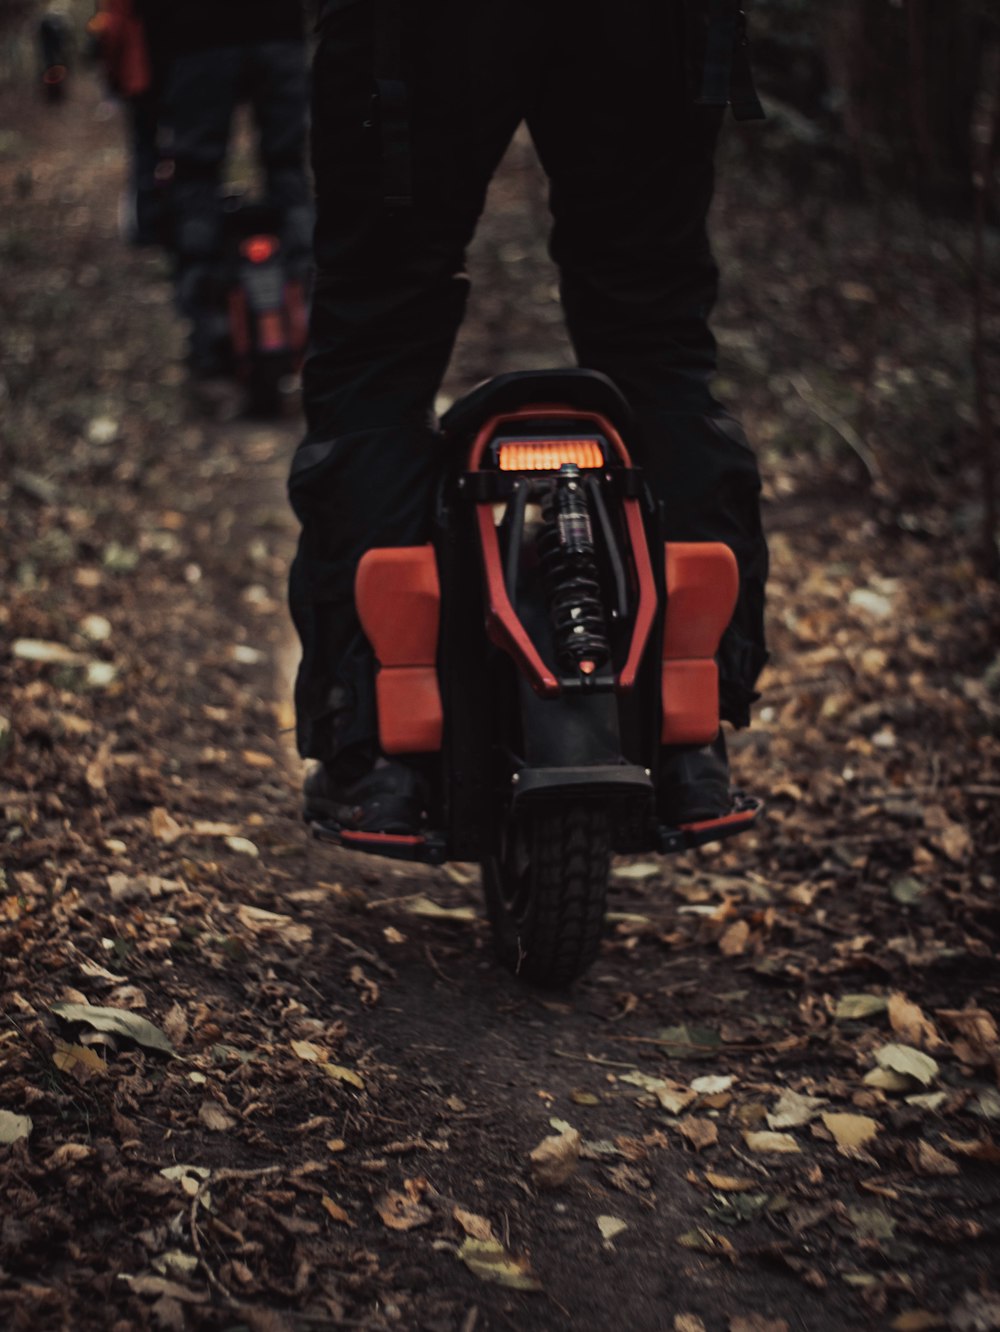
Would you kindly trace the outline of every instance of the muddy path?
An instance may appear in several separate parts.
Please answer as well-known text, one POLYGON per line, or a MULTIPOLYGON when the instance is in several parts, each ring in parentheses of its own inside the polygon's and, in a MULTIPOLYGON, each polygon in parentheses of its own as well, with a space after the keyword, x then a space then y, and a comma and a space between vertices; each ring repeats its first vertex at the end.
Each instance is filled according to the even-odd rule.
MULTIPOLYGON (((290 745, 289 676, 295 661, 282 587, 295 536, 283 484, 299 423, 205 422, 185 400, 182 342, 159 257, 125 250, 116 235, 121 125, 83 78, 64 108, 26 108, 4 93, 7 133, 0 143, 1 428, 0 775, 0 1316, 15 1330, 168 1328, 669 1329, 686 1332, 1000 1327, 1000 1132, 996 869, 1000 844, 998 592, 974 573, 961 494, 927 500, 869 487, 841 430, 824 431, 808 398, 835 343, 848 367, 864 272, 844 299, 842 324, 817 342, 801 274, 851 273, 777 193, 772 211, 749 213, 738 179, 719 202, 719 244, 730 280, 719 321, 728 378, 763 449, 773 561, 770 665, 757 724, 734 741, 736 776, 770 800, 767 824, 737 846, 617 864, 607 941, 594 971, 568 995, 533 994, 494 966, 474 866, 415 870, 339 854, 309 842, 298 819, 299 764, 290 745), (810 370, 794 420, 779 415, 766 359, 796 345, 810 370), (527 1158, 545 1136, 579 1132, 581 1154, 565 1183, 546 1188, 527 1158), (119 1009, 126 1025, 103 1032, 69 1003, 119 1009), (785 247, 761 268, 777 220, 785 247)), ((502 370, 567 361, 544 240, 544 193, 527 144, 517 143, 498 178, 473 257, 478 290, 445 393, 502 370)), ((843 205, 843 245, 857 257, 857 216, 843 205)))

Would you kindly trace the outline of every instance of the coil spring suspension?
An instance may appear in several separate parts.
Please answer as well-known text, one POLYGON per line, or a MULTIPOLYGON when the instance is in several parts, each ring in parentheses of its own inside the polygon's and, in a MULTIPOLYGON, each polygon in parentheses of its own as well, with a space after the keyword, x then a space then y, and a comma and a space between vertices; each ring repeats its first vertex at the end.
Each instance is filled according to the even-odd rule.
POLYGON ((591 676, 610 656, 600 584, 598 578, 591 521, 579 468, 571 464, 563 464, 542 506, 543 527, 538 538, 538 551, 549 609, 557 659, 563 669, 578 670, 585 676, 591 676))

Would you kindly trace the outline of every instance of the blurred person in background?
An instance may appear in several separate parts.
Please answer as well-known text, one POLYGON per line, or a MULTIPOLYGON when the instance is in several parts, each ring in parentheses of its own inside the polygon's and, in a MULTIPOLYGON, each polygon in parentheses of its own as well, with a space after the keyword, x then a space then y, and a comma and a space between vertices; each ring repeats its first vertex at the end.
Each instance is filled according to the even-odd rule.
POLYGON ((87 26, 111 93, 121 100, 126 112, 129 136, 129 178, 121 213, 121 231, 128 243, 141 246, 167 243, 166 188, 161 172, 164 131, 163 94, 166 73, 162 42, 152 42, 143 14, 142 0, 102 0, 87 26))
MULTIPOLYGON (((519 125, 526 121, 551 187, 551 253, 560 271, 563 309, 579 365, 608 374, 629 400, 637 418, 637 460, 663 507, 671 540, 726 542, 737 556, 741 577, 740 600, 719 652, 722 717, 745 726, 765 656, 763 620, 767 551, 760 523, 758 466, 741 426, 712 396, 716 344, 708 324, 718 278, 707 235, 715 144, 727 102, 741 119, 762 115, 753 87, 740 0, 490 0, 440 0, 423 7, 396 0, 324 0, 313 78, 313 164, 317 196, 316 283, 304 392, 308 429, 292 463, 288 494, 303 529, 290 576, 290 604, 303 649, 296 685, 297 739, 301 756, 319 760, 306 779, 306 814, 377 832, 416 832, 423 798, 418 774, 378 753, 373 657, 354 610, 353 585, 358 559, 369 548, 427 542, 443 448, 433 407, 467 300, 464 261, 492 176, 519 125)), ((728 813, 731 803, 725 746, 715 746, 667 759, 663 818, 678 822, 728 813)))
POLYGON ((178 306, 190 321, 189 368, 195 381, 211 381, 224 373, 227 324, 218 282, 224 240, 222 187, 234 113, 239 103, 250 102, 258 135, 257 156, 264 175, 264 200, 282 213, 281 240, 288 272, 304 275, 311 267, 312 199, 305 163, 308 97, 303 15, 300 0, 138 0, 137 9, 147 27, 151 49, 166 71, 163 113, 170 127, 173 174, 170 201, 178 306))

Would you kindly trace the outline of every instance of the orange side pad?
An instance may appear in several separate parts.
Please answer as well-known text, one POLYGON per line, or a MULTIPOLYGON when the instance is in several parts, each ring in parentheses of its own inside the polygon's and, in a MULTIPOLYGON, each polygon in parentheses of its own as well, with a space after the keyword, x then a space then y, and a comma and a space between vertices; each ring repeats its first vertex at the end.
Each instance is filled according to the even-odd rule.
POLYGON ((707 744, 715 737, 719 728, 719 687, 715 654, 734 610, 739 586, 738 568, 732 550, 720 543, 666 543, 665 554, 667 600, 663 640, 661 744, 707 744))
POLYGON ((387 754, 434 752, 441 748, 443 721, 442 705, 436 667, 440 613, 440 587, 433 547, 429 544, 421 547, 380 548, 367 551, 359 563, 355 581, 355 601, 362 626, 380 666, 376 681, 380 744, 387 754))

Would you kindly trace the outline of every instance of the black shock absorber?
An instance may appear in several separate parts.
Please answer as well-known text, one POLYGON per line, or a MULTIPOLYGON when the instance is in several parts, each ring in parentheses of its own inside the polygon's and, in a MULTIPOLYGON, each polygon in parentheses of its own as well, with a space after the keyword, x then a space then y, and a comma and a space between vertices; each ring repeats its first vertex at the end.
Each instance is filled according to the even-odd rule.
POLYGON ((607 661, 610 655, 588 503, 579 468, 572 464, 563 464, 542 506, 543 526, 538 539, 539 556, 550 614, 557 660, 563 669, 591 676, 607 661))

